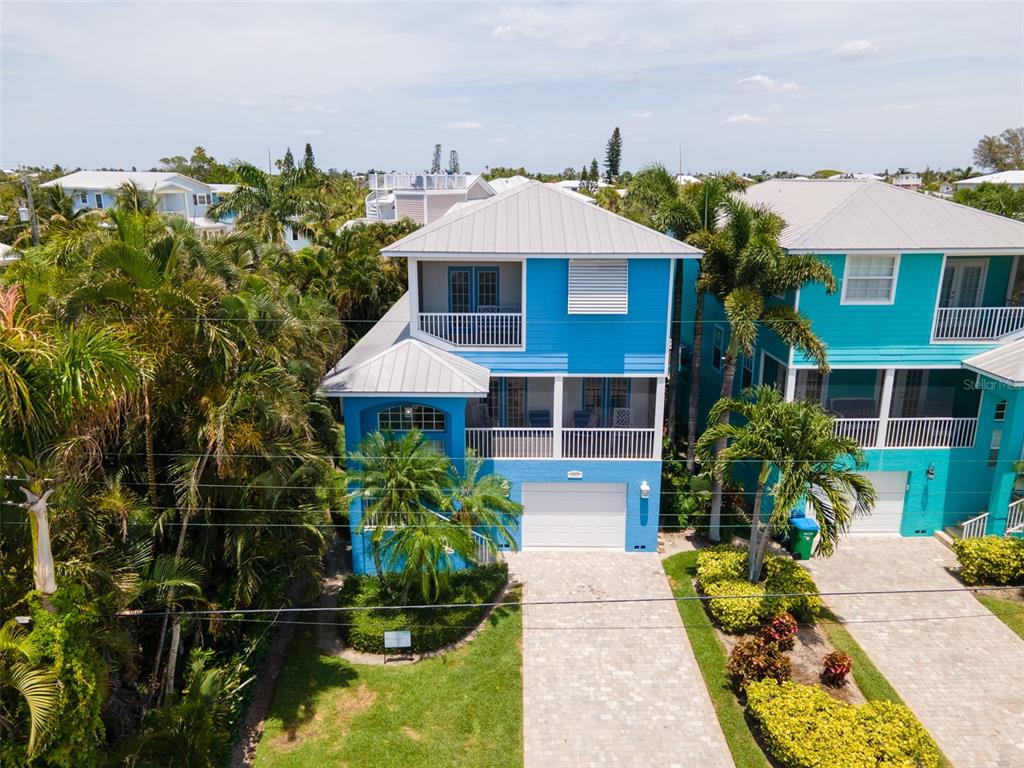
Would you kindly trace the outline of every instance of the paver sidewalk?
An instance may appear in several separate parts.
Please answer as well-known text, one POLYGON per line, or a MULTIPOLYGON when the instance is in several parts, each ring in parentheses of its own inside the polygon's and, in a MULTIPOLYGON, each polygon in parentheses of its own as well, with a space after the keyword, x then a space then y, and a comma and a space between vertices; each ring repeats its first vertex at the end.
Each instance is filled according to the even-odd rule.
MULTIPOLYGON (((1024 642, 966 591, 949 593, 829 597, 825 600, 931 734, 948 758, 959 768, 1019 768, 1024 765, 1024 642)), ((842 543, 832 558, 810 560, 809 566, 821 592, 836 591, 945 588, 963 586, 946 569, 957 565, 954 555, 934 538, 866 538, 856 537, 842 543)))
MULTIPOLYGON (((675 604, 666 602, 583 605, 525 606, 523 614, 524 768, 562 768, 584 766, 723 768, 733 763, 675 604)), ((657 554, 561 550, 517 552, 509 557, 512 576, 525 584, 524 601, 585 600, 637 597, 672 597, 671 591, 657 554)))

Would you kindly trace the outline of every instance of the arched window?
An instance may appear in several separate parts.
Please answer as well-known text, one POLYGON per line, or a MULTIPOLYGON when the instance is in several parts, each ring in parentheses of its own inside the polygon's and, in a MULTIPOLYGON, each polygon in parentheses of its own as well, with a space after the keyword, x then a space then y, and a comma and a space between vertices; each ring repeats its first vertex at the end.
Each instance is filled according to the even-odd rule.
POLYGON ((398 405, 383 410, 378 413, 378 428, 383 431, 406 431, 415 429, 426 432, 446 431, 446 417, 444 412, 431 407, 419 405, 398 405))

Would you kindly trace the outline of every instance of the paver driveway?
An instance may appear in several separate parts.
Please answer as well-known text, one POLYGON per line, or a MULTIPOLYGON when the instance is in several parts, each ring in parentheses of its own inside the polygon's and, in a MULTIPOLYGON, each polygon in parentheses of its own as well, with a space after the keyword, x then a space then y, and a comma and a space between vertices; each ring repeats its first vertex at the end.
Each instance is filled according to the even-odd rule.
MULTIPOLYGON (((848 629, 932 735, 948 758, 959 768, 1019 768, 1024 765, 1024 642, 966 591, 949 593, 826 597, 826 602, 847 624, 848 629)), ((821 592, 838 591, 960 587, 960 583, 946 570, 957 564, 954 555, 934 538, 859 538, 845 541, 832 558, 811 560, 809 564, 821 592)))
MULTIPOLYGON (((564 768, 570 766, 599 766, 715 768, 733 764, 674 602, 620 603, 596 605, 525 606, 523 617, 523 659, 525 768, 564 768)), ((508 557, 513 576, 525 584, 524 600, 598 600, 603 598, 672 597, 658 555, 612 551, 524 551, 508 557)))

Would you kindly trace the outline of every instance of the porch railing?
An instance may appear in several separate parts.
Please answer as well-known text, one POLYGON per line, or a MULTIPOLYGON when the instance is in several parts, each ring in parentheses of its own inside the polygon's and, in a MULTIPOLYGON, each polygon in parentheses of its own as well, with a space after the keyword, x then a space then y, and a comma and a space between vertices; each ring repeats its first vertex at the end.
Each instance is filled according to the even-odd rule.
POLYGON ((395 173, 370 173, 367 179, 367 186, 372 190, 461 190, 467 187, 469 176, 465 174, 439 174, 404 172, 395 173))
POLYGON ((656 430, 639 428, 573 428, 562 430, 562 457, 571 459, 590 458, 607 458, 642 459, 655 458, 656 430))
POLYGON ((477 455, 483 458, 549 458, 553 456, 554 428, 466 428, 466 448, 474 450, 477 455))
POLYGON ((523 330, 522 312, 496 312, 494 313, 419 313, 418 325, 421 332, 459 346, 480 346, 485 347, 522 346, 523 330))
MULTIPOLYGON (((500 554, 496 556, 494 549, 487 537, 475 530, 470 530, 474 543, 474 554, 475 562, 480 565, 492 564, 498 561, 500 554)), ((373 530, 380 526, 380 520, 382 516, 378 513, 367 513, 363 519, 363 529, 367 531, 373 530)), ((448 517, 434 510, 429 511, 438 518, 447 521, 448 517)), ((400 526, 388 525, 385 530, 395 530, 400 526)))
POLYGON ((1015 305, 1000 307, 939 307, 936 312, 933 337, 938 340, 954 340, 977 341, 993 340, 1014 332, 1024 329, 1024 306, 1015 305))
POLYGON ((886 447, 899 447, 922 448, 943 447, 956 448, 973 446, 977 427, 977 418, 927 417, 925 418, 890 418, 886 438, 886 447))
POLYGON ((1024 497, 1010 504, 1005 529, 1005 534, 1024 532, 1024 497))
POLYGON ((985 534, 989 513, 984 513, 964 521, 960 524, 961 528, 961 538, 965 539, 983 537, 985 534))
POLYGON ((884 441, 878 440, 881 420, 877 418, 835 418, 835 434, 856 440, 861 447, 868 448, 952 448, 973 447, 975 440, 978 419, 974 418, 946 417, 921 417, 917 418, 889 418, 884 441))

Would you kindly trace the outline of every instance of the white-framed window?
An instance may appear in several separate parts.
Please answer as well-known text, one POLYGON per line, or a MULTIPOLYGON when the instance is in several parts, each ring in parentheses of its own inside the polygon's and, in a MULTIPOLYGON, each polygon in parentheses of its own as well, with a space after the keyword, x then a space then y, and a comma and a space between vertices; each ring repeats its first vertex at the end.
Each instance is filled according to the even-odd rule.
POLYGON ((299 231, 297 225, 291 225, 291 240, 295 241, 299 240, 299 231))
POLYGON ((88 200, 87 192, 83 191, 80 194, 80 202, 83 204, 87 204, 88 200))
POLYGON ((99 209, 103 209, 103 200, 102 193, 95 193, 95 207, 99 209))
POLYGON ((713 333, 712 358, 712 365, 715 370, 721 371, 724 357, 724 331, 721 326, 715 325, 713 333))
POLYGON ((994 468, 998 461, 999 450, 1001 445, 1002 433, 1002 428, 997 428, 992 431, 990 446, 988 455, 987 468, 994 468))
POLYGON ((568 298, 568 314, 628 314, 628 261, 624 259, 569 259, 568 298))
POLYGON ((1007 409, 1007 400, 1001 400, 996 403, 995 407, 993 420, 997 422, 1004 422, 1007 409))
POLYGON ((841 300, 841 304, 892 304, 895 296, 899 265, 899 255, 849 255, 846 257, 841 300))
POLYGON ((426 432, 445 431, 445 413, 437 409, 420 405, 398 405, 383 410, 378 413, 378 428, 383 431, 404 431, 415 429, 426 432))
POLYGON ((753 355, 744 354, 742 357, 741 383, 741 389, 747 389, 753 385, 753 355))

